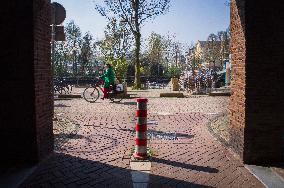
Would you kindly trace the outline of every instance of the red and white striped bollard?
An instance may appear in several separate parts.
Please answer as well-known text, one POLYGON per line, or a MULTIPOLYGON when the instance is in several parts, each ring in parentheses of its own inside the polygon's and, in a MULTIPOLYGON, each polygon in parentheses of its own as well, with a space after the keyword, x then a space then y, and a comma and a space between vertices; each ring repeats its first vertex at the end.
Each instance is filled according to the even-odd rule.
POLYGON ((136 142, 135 151, 133 155, 135 159, 143 160, 143 159, 147 158, 147 105, 148 99, 144 98, 141 98, 137 99, 137 106, 136 115, 137 119, 136 128, 136 142))

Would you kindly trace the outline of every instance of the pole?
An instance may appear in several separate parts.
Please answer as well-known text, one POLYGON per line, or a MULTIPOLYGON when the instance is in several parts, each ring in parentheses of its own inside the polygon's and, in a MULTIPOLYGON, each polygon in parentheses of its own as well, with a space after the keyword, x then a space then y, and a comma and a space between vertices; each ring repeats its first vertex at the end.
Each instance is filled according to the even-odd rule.
MULTIPOLYGON (((52 101, 54 107, 54 69, 55 53, 55 23, 54 25, 55 17, 55 11, 53 5, 52 7, 53 9, 52 13, 52 17, 51 34, 51 76, 52 74, 51 79, 51 85, 52 101)), ((54 112, 54 110, 52 111, 53 115, 53 119, 55 119, 54 112)))
POLYGON ((147 105, 148 99, 144 98, 141 98, 137 99, 137 106, 136 115, 137 119, 136 130, 136 141, 135 152, 133 155, 134 158, 139 160, 143 160, 147 158, 147 105))
POLYGON ((51 37, 52 35, 51 40, 51 62, 52 76, 54 76, 54 68, 55 52, 55 26, 53 23, 51 26, 52 30, 51 37))

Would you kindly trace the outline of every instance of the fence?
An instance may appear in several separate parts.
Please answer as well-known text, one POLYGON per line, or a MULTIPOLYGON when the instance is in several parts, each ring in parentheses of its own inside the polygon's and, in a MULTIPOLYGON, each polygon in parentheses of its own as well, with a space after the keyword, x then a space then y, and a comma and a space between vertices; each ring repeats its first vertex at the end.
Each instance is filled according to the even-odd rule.
MULTIPOLYGON (((69 85, 84 86, 91 84, 94 82, 95 77, 54 77, 54 81, 57 80, 57 81, 60 80, 69 85)), ((141 81, 142 87, 147 88, 149 87, 149 84, 156 83, 154 84, 165 85, 170 82, 170 78, 162 77, 147 77, 141 76, 141 81)), ((135 77, 133 76, 129 77, 126 78, 125 81, 129 87, 133 86, 135 77)), ((119 80, 123 80, 124 82, 124 78, 119 80)))

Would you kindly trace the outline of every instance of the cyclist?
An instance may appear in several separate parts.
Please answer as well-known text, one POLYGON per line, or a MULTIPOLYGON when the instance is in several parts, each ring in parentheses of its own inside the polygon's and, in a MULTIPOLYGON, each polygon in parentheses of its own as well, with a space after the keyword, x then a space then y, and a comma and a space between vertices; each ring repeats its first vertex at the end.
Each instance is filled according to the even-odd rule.
POLYGON ((115 73, 111 65, 109 64, 105 64, 105 73, 101 76, 99 77, 104 80, 104 87, 103 85, 104 89, 103 91, 104 95, 103 98, 100 99, 102 99, 107 98, 107 94, 109 90, 110 86, 110 85, 114 85, 115 79, 115 73))

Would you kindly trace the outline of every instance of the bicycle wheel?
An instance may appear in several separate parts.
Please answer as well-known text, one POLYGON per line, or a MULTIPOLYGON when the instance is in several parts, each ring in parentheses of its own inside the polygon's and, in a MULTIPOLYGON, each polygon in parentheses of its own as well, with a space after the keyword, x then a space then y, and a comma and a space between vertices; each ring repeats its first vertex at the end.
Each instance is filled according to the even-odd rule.
POLYGON ((54 85, 53 89, 54 93, 54 94, 58 94, 59 93, 59 89, 57 85, 54 85))
POLYGON ((66 94, 66 90, 63 86, 59 86, 59 94, 60 94, 63 95, 61 94, 66 94))
POLYGON ((96 87, 90 86, 88 87, 84 90, 83 95, 84 99, 88 102, 93 103, 98 99, 100 94, 98 89, 96 87))
POLYGON ((70 85, 67 85, 64 87, 67 94, 70 94, 71 93, 71 89, 70 85))

